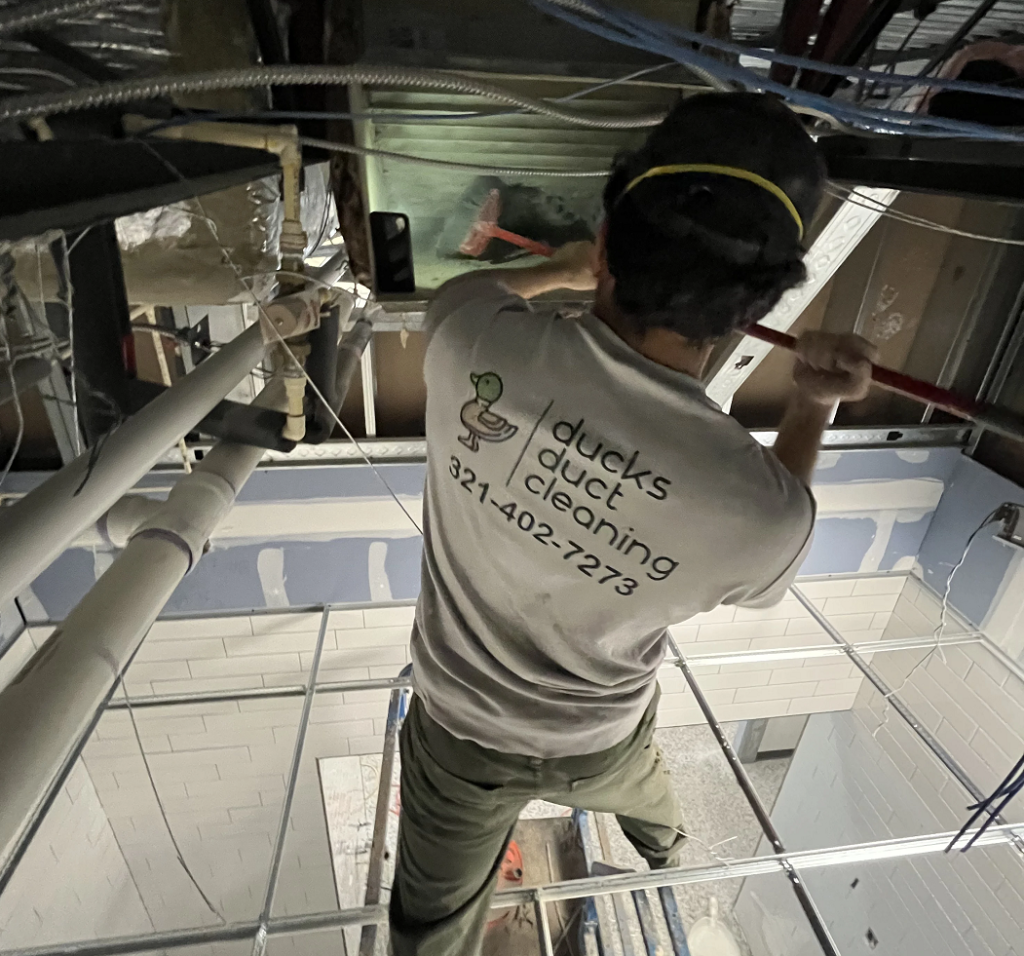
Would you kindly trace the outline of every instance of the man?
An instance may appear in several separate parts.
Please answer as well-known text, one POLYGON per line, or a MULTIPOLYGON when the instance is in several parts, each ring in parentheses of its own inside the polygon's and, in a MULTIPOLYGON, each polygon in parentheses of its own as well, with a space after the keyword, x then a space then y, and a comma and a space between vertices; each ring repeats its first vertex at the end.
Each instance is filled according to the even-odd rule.
POLYGON ((756 94, 709 94, 682 101, 639 150, 616 161, 604 194, 606 218, 597 245, 576 242, 535 268, 481 271, 446 283, 428 311, 426 363, 428 468, 422 588, 412 640, 415 695, 402 732, 402 813, 391 909, 391 944, 396 955, 477 953, 498 869, 518 814, 531 798, 616 814, 625 834, 653 868, 674 865, 685 838, 684 822, 652 734, 667 627, 723 603, 757 608, 779 602, 809 547, 815 508, 809 485, 820 437, 836 401, 863 398, 869 385, 870 344, 853 336, 807 335, 801 341, 794 391, 773 450, 767 450, 702 394, 700 377, 716 339, 761 318, 804 276, 802 236, 819 202, 825 172, 814 145, 787 108, 756 94), (593 311, 573 321, 526 301, 555 288, 595 292, 593 311))

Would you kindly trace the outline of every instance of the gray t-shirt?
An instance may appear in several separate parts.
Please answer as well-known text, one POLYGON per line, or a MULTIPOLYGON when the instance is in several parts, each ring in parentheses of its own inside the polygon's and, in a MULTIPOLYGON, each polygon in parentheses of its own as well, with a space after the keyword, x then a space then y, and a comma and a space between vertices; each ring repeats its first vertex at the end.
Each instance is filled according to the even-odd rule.
POLYGON ((779 602, 809 546, 815 507, 807 487, 704 394, 697 380, 643 358, 592 314, 571 320, 522 299, 485 275, 448 287, 428 310, 426 437, 428 449, 422 584, 412 642, 414 686, 430 716, 454 735, 493 749, 545 758, 595 752, 614 745, 632 732, 654 694, 656 673, 666 651, 666 627, 723 603, 759 607, 779 602))

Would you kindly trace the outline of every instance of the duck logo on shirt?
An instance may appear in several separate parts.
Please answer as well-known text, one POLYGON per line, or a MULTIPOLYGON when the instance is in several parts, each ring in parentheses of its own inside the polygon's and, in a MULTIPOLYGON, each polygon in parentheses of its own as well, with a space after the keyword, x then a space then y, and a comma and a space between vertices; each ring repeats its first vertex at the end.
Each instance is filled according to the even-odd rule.
POLYGON ((516 434, 518 427, 509 423, 506 419, 489 410, 499 400, 503 392, 503 384, 500 376, 493 372, 486 372, 482 374, 471 374, 470 378, 475 390, 475 396, 461 408, 460 419, 468 434, 459 436, 458 440, 472 452, 478 451, 480 441, 491 442, 505 442, 516 434))

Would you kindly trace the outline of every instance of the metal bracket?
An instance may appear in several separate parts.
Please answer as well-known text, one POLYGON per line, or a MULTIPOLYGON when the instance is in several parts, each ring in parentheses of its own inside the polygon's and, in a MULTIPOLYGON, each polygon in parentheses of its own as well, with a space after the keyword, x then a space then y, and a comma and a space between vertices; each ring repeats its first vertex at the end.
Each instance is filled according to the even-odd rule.
MULTIPOLYGON (((254 405, 249 405, 223 399, 197 426, 195 430, 222 440, 227 440, 289 454, 295 447, 295 442, 284 439, 282 433, 286 417, 284 413, 254 405)), ((134 379, 130 384, 131 407, 133 412, 140 409, 167 390, 167 386, 134 379)))

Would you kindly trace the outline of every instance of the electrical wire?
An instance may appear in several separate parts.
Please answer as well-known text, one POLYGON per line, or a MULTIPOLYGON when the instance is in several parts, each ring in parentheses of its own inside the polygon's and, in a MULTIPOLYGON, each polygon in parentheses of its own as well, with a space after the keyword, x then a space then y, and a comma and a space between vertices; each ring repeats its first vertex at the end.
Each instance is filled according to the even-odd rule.
POLYGON ((634 129, 659 125, 664 113, 629 116, 601 116, 569 109, 511 91, 497 85, 448 72, 408 67, 278 65, 238 68, 137 79, 115 81, 56 94, 48 93, 11 97, 0 102, 0 122, 30 118, 143 101, 183 93, 293 85, 331 86, 355 83, 380 86, 438 90, 479 96, 576 125, 600 129, 634 129))
POLYGON ((13 315, 18 291, 14 278, 14 260, 9 251, 4 251, 0 256, 0 333, 6 360, 6 367, 17 419, 16 435, 9 457, 0 474, 0 490, 6 481, 20 450, 24 435, 25 419, 16 381, 14 367, 17 360, 12 347, 10 327, 10 320, 13 315))
POLYGON ((159 793, 137 723, 130 697, 122 681, 123 697, 146 773, 168 836, 174 849, 178 862, 209 910, 222 924, 226 924, 226 919, 213 904, 209 897, 203 889, 185 860, 183 853, 172 828, 159 793))
MULTIPOLYGON (((903 88, 918 86, 957 90, 1014 99, 1024 99, 1024 90, 950 78, 923 78, 919 75, 907 76, 893 73, 895 59, 883 70, 875 70, 846 65, 832 64, 802 56, 782 53, 774 50, 752 47, 697 32, 666 21, 654 20, 617 8, 613 10, 598 2, 577 3, 572 0, 530 0, 534 6, 554 6, 572 10, 619 24, 628 24, 656 36, 673 35, 687 43, 739 56, 795 67, 808 72, 823 73, 849 79, 880 82, 903 88)), ((894 55, 898 56, 923 22, 918 20, 894 55)))
POLYGON ((0 10, 0 35, 4 34, 24 32, 62 18, 70 17, 96 7, 117 5, 118 0, 37 0, 37 2, 16 2, 0 10))
POLYGON ((947 663, 941 643, 942 637, 948 622, 949 600, 953 578, 966 561, 969 551, 980 533, 996 520, 1002 506, 993 509, 971 533, 966 541, 964 549, 958 561, 952 566, 946 579, 941 600, 939 620, 933 632, 933 643, 921 659, 917 661, 907 674, 899 686, 884 695, 883 720, 871 735, 876 739, 879 732, 887 725, 890 709, 890 699, 902 692, 916 672, 927 663, 937 651, 943 664, 947 663))
POLYGON ((894 210, 872 197, 860 192, 856 189, 829 184, 825 186, 825 191, 834 197, 844 201, 848 201, 899 222, 966 238, 1003 245, 1018 247, 1024 247, 1024 240, 1020 240, 962 230, 898 210, 894 210))
MULTIPOLYGON (((423 123, 488 119, 529 114, 526 110, 477 111, 457 113, 440 111, 432 112, 422 111, 402 113, 379 108, 361 112, 348 112, 312 110, 262 110, 197 112, 190 110, 184 115, 149 128, 146 132, 151 133, 196 121, 279 120, 327 120, 423 123)), ((678 64, 670 60, 655 66, 643 68, 623 76, 607 80, 567 95, 551 99, 552 103, 568 103, 602 90, 631 81, 678 64)))
MULTIPOLYGON (((664 113, 629 116, 602 116, 576 111, 455 73, 404 67, 280 65, 251 67, 111 82, 64 92, 11 97, 0 102, 0 122, 136 102, 174 94, 285 85, 341 85, 353 83, 382 86, 431 89, 481 96, 504 104, 580 126, 602 129, 636 129, 659 125, 664 113)), ((574 15, 563 6, 572 0, 530 0, 536 7, 606 39, 643 49, 742 88, 775 92, 799 108, 825 113, 847 123, 882 133, 903 133, 912 128, 918 135, 947 137, 950 133, 990 141, 1024 141, 1024 133, 946 118, 861 107, 779 84, 752 71, 697 52, 689 44, 720 45, 719 41, 664 24, 609 11, 597 13, 585 5, 590 14, 614 22, 611 27, 574 15)), ((876 71, 866 71, 873 79, 881 75, 876 71)), ((992 92, 982 83, 977 91, 992 92)), ((821 64, 808 61, 816 70, 821 64)))
MULTIPOLYGON (((894 76, 899 57, 903 52, 924 23, 925 17, 916 20, 911 28, 906 34, 896 50, 892 53, 890 61, 883 72, 887 76, 894 76)), ((888 98, 891 85, 887 80, 879 80, 872 85, 867 95, 871 97, 875 97, 875 92, 884 82, 885 86, 884 96, 888 98)))
POLYGON ((298 137, 301 145, 320 149, 356 155, 382 158, 405 162, 409 162, 444 169, 502 176, 535 176, 576 179, 603 178, 608 177, 608 169, 583 171, 552 170, 537 168, 504 167, 480 165, 422 157, 308 137, 298 137))
POLYGON ((998 819, 1006 805, 1024 789, 1024 755, 1012 768, 996 789, 985 799, 969 805, 966 809, 975 811, 954 837, 944 851, 948 853, 983 813, 988 813, 988 818, 961 849, 962 853, 968 851, 986 831, 992 823, 998 819))
MULTIPOLYGON (((722 62, 691 48, 693 43, 722 50, 724 43, 660 21, 656 22, 619 10, 575 0, 529 0, 535 7, 579 28, 608 40, 674 59, 685 66, 696 64, 737 82, 745 89, 772 92, 784 98, 795 108, 811 108, 873 132, 904 134, 910 130, 922 137, 947 137, 952 133, 969 138, 993 141, 1024 141, 1024 133, 973 123, 919 114, 857 106, 791 87, 762 76, 745 67, 722 62), (591 19, 576 15, 573 10, 584 11, 591 19)), ((729 44, 730 52, 749 55, 751 50, 729 44)), ((808 68, 819 69, 818 61, 807 61, 808 68)), ((865 71, 872 77, 885 76, 877 71, 865 71)), ((843 68, 844 75, 851 71, 843 68)))

